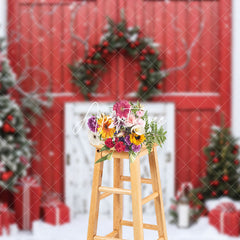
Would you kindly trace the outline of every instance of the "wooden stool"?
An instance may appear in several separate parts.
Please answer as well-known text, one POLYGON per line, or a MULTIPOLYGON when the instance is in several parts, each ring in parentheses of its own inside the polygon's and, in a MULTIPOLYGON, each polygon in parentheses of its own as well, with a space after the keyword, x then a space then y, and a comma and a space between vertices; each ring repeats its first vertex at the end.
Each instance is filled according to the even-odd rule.
MULTIPOLYGON (((140 169, 140 157, 148 154, 148 150, 144 146, 138 156, 133 163, 130 163, 130 177, 126 176, 123 176, 123 159, 128 159, 129 157, 127 152, 123 152, 119 153, 115 151, 113 154, 114 162, 114 187, 109 187, 101 186, 103 170, 103 162, 95 164, 94 169, 92 188, 91 203, 89 216, 89 220, 87 240, 104 240, 111 239, 113 240, 122 239, 122 226, 132 226, 134 229, 134 240, 144 240, 144 235, 143 230, 144 228, 158 231, 158 240, 167 240, 167 235, 164 212, 159 169, 157 157, 156 145, 149 155, 149 160, 151 176, 151 179, 141 178, 140 169), (113 193, 113 232, 103 237, 97 236, 97 229, 99 209, 100 200, 101 200, 111 195, 113 193), (147 224, 143 224, 142 205, 154 199, 157 223, 157 225, 147 224), (123 194, 130 195, 132 196, 132 202, 133 222, 123 220, 123 194), (153 193, 142 199, 141 188, 141 183, 152 184, 153 193), (123 189, 123 181, 131 181, 131 190, 123 189)), ((100 152, 96 148, 95 162, 103 156, 109 153, 108 151, 100 152)))

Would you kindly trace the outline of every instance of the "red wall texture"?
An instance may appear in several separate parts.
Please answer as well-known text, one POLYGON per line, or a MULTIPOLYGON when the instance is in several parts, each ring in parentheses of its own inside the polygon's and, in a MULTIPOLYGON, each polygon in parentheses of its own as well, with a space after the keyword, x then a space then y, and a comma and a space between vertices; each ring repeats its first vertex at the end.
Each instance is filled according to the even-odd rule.
MULTIPOLYGON (((36 81, 40 82, 43 92, 48 86, 54 94, 54 102, 52 108, 45 111, 43 119, 39 119, 37 124, 32 131, 32 138, 37 141, 35 158, 40 160, 33 162, 32 172, 40 175, 44 191, 55 191, 63 194, 64 151, 63 147, 64 115, 63 108, 66 101, 83 101, 83 98, 76 87, 71 83, 71 75, 67 65, 83 57, 84 51, 83 45, 75 38, 74 34, 83 39, 88 38, 89 46, 98 43, 102 34, 107 15, 115 20, 120 20, 120 9, 125 9, 125 15, 129 26, 138 25, 141 29, 143 35, 153 38, 159 45, 160 54, 163 60, 163 69, 181 66, 186 60, 186 50, 183 44, 183 39, 188 47, 197 40, 192 50, 191 60, 187 67, 181 70, 172 72, 165 80, 164 89, 164 94, 153 99, 155 101, 170 101, 176 103, 176 179, 177 187, 183 181, 192 181, 195 185, 199 184, 199 177, 204 175, 206 160, 201 149, 207 144, 211 125, 219 123, 220 112, 224 113, 227 125, 230 124, 230 51, 231 11, 230 0, 206 1, 170 1, 116 0, 74 1, 51 0, 47 1, 25 0, 9 0, 9 24, 8 28, 9 46, 9 55, 12 64, 17 74, 22 72, 27 63, 31 66, 38 66, 49 71, 52 80, 50 86, 48 79, 36 72, 31 73, 27 81, 22 83, 24 88, 32 88, 36 81), (71 12, 78 9, 75 20, 71 23, 71 12), (197 39, 196 37, 203 28, 202 34, 197 39), (75 32, 71 32, 71 25, 75 32)), ((110 61, 108 70, 103 76, 98 92, 106 95, 93 100, 104 101, 115 100, 119 98, 124 98, 126 94, 136 89, 138 84, 136 73, 137 62, 120 54, 110 61)))

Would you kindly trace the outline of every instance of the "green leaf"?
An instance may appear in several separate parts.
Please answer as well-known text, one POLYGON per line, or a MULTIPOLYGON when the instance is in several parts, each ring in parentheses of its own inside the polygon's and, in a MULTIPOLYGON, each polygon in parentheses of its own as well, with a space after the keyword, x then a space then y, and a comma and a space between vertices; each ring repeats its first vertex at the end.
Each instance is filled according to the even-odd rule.
POLYGON ((109 148, 105 145, 98 151, 100 152, 108 150, 110 150, 110 148, 109 148))
POLYGON ((129 155, 130 163, 133 163, 135 160, 138 154, 139 153, 132 152, 134 151, 129 151, 129 155))
POLYGON ((95 164, 97 164, 98 163, 106 160, 110 160, 112 157, 113 152, 112 152, 108 154, 96 161, 95 164))

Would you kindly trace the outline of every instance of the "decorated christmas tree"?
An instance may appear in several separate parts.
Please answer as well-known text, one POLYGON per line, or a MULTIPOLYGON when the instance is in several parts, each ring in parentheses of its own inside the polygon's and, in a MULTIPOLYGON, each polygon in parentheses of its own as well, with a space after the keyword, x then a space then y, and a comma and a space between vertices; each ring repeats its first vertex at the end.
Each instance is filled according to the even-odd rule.
POLYGON ((240 182, 239 161, 238 157, 239 153, 239 147, 236 142, 236 140, 231 134, 229 129, 224 127, 223 128, 223 123, 220 128, 213 128, 210 140, 210 144, 204 150, 205 154, 207 157, 207 169, 205 177, 201 179, 202 185, 201 187, 194 190, 193 193, 193 201, 198 204, 202 204, 205 200, 213 198, 218 198, 224 196, 228 196, 233 199, 240 199, 240 182))
POLYGON ((20 177, 26 174, 26 170, 29 165, 29 161, 31 156, 31 143, 26 137, 26 129, 24 125, 24 120, 23 115, 19 107, 15 101, 11 99, 10 95, 8 93, 9 89, 14 86, 15 82, 15 76, 9 64, 7 57, 1 53, 0 58, 0 188, 5 189, 13 190, 16 182, 20 177))

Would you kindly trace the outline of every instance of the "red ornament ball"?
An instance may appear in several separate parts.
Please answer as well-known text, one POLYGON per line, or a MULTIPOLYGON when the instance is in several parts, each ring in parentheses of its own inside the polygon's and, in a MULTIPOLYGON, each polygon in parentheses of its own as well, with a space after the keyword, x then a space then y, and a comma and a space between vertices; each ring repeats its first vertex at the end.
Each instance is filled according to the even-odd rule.
POLYGON ((91 96, 91 93, 87 93, 87 97, 88 99, 91 98, 92 94, 91 96))
POLYGON ((92 60, 90 59, 86 59, 86 61, 84 61, 88 64, 91 64, 92 62, 92 60))
POLYGON ((209 185, 214 186, 218 186, 219 185, 219 181, 217 180, 215 180, 209 183, 211 184, 209 185))
POLYGON ((210 156, 213 156, 211 157, 215 156, 215 151, 211 151, 210 154, 210 156))
POLYGON ((235 149, 231 152, 235 155, 239 152, 237 151, 239 150, 235 149))
POLYGON ((163 86, 163 84, 162 83, 158 83, 157 85, 157 89, 160 90, 162 90, 163 86))
POLYGON ((140 43, 137 39, 137 41, 135 41, 135 45, 138 46, 140 45, 140 43))
POLYGON ((13 176, 13 172, 11 171, 6 171, 8 172, 4 172, 1 177, 1 178, 3 181, 7 181, 13 176))
POLYGON ((237 165, 239 165, 239 160, 237 158, 235 161, 234 159, 234 164, 237 165))
POLYGON ((154 71, 154 69, 152 68, 148 71, 151 73, 155 72, 154 71))
POLYGON ((144 56, 140 56, 139 58, 142 62, 143 60, 144 62, 145 58, 144 56))
POLYGON ((223 195, 228 195, 229 191, 227 189, 223 191, 223 195))
POLYGON ((105 47, 109 46, 109 42, 108 41, 104 41, 103 44, 104 48, 105 47))
POLYGON ((199 194, 198 192, 197 197, 199 200, 203 200, 204 198, 202 194, 200 192, 199 194))
POLYGON ((149 53, 152 55, 156 53, 155 52, 154 49, 149 49, 149 53))
POLYGON ((130 47, 133 48, 137 47, 136 46, 134 43, 130 43, 130 47))
POLYGON ((13 120, 13 116, 12 115, 8 115, 7 118, 7 120, 12 121, 13 120))
POLYGON ((124 35, 124 33, 123 32, 119 32, 117 33, 118 37, 123 37, 124 35))
POLYGON ((86 72, 89 76, 91 73, 91 71, 90 70, 86 70, 86 72))
POLYGON ((229 180, 229 176, 227 175, 223 175, 222 180, 226 182, 229 180))
POLYGON ((217 196, 217 193, 214 191, 212 191, 211 194, 213 197, 217 196))
POLYGON ((148 87, 147 86, 143 86, 142 89, 145 93, 148 89, 148 87))
POLYGON ((213 159, 214 164, 215 163, 218 163, 219 161, 219 159, 217 157, 213 159))
POLYGON ((235 149, 239 149, 239 145, 236 144, 234 147, 235 149))
POLYGON ((86 86, 92 85, 91 84, 91 80, 86 80, 85 82, 86 86))
POLYGON ((93 60, 93 64, 96 65, 98 64, 98 60, 93 60))
POLYGON ((146 75, 142 75, 140 76, 141 80, 145 81, 147 79, 146 75))

